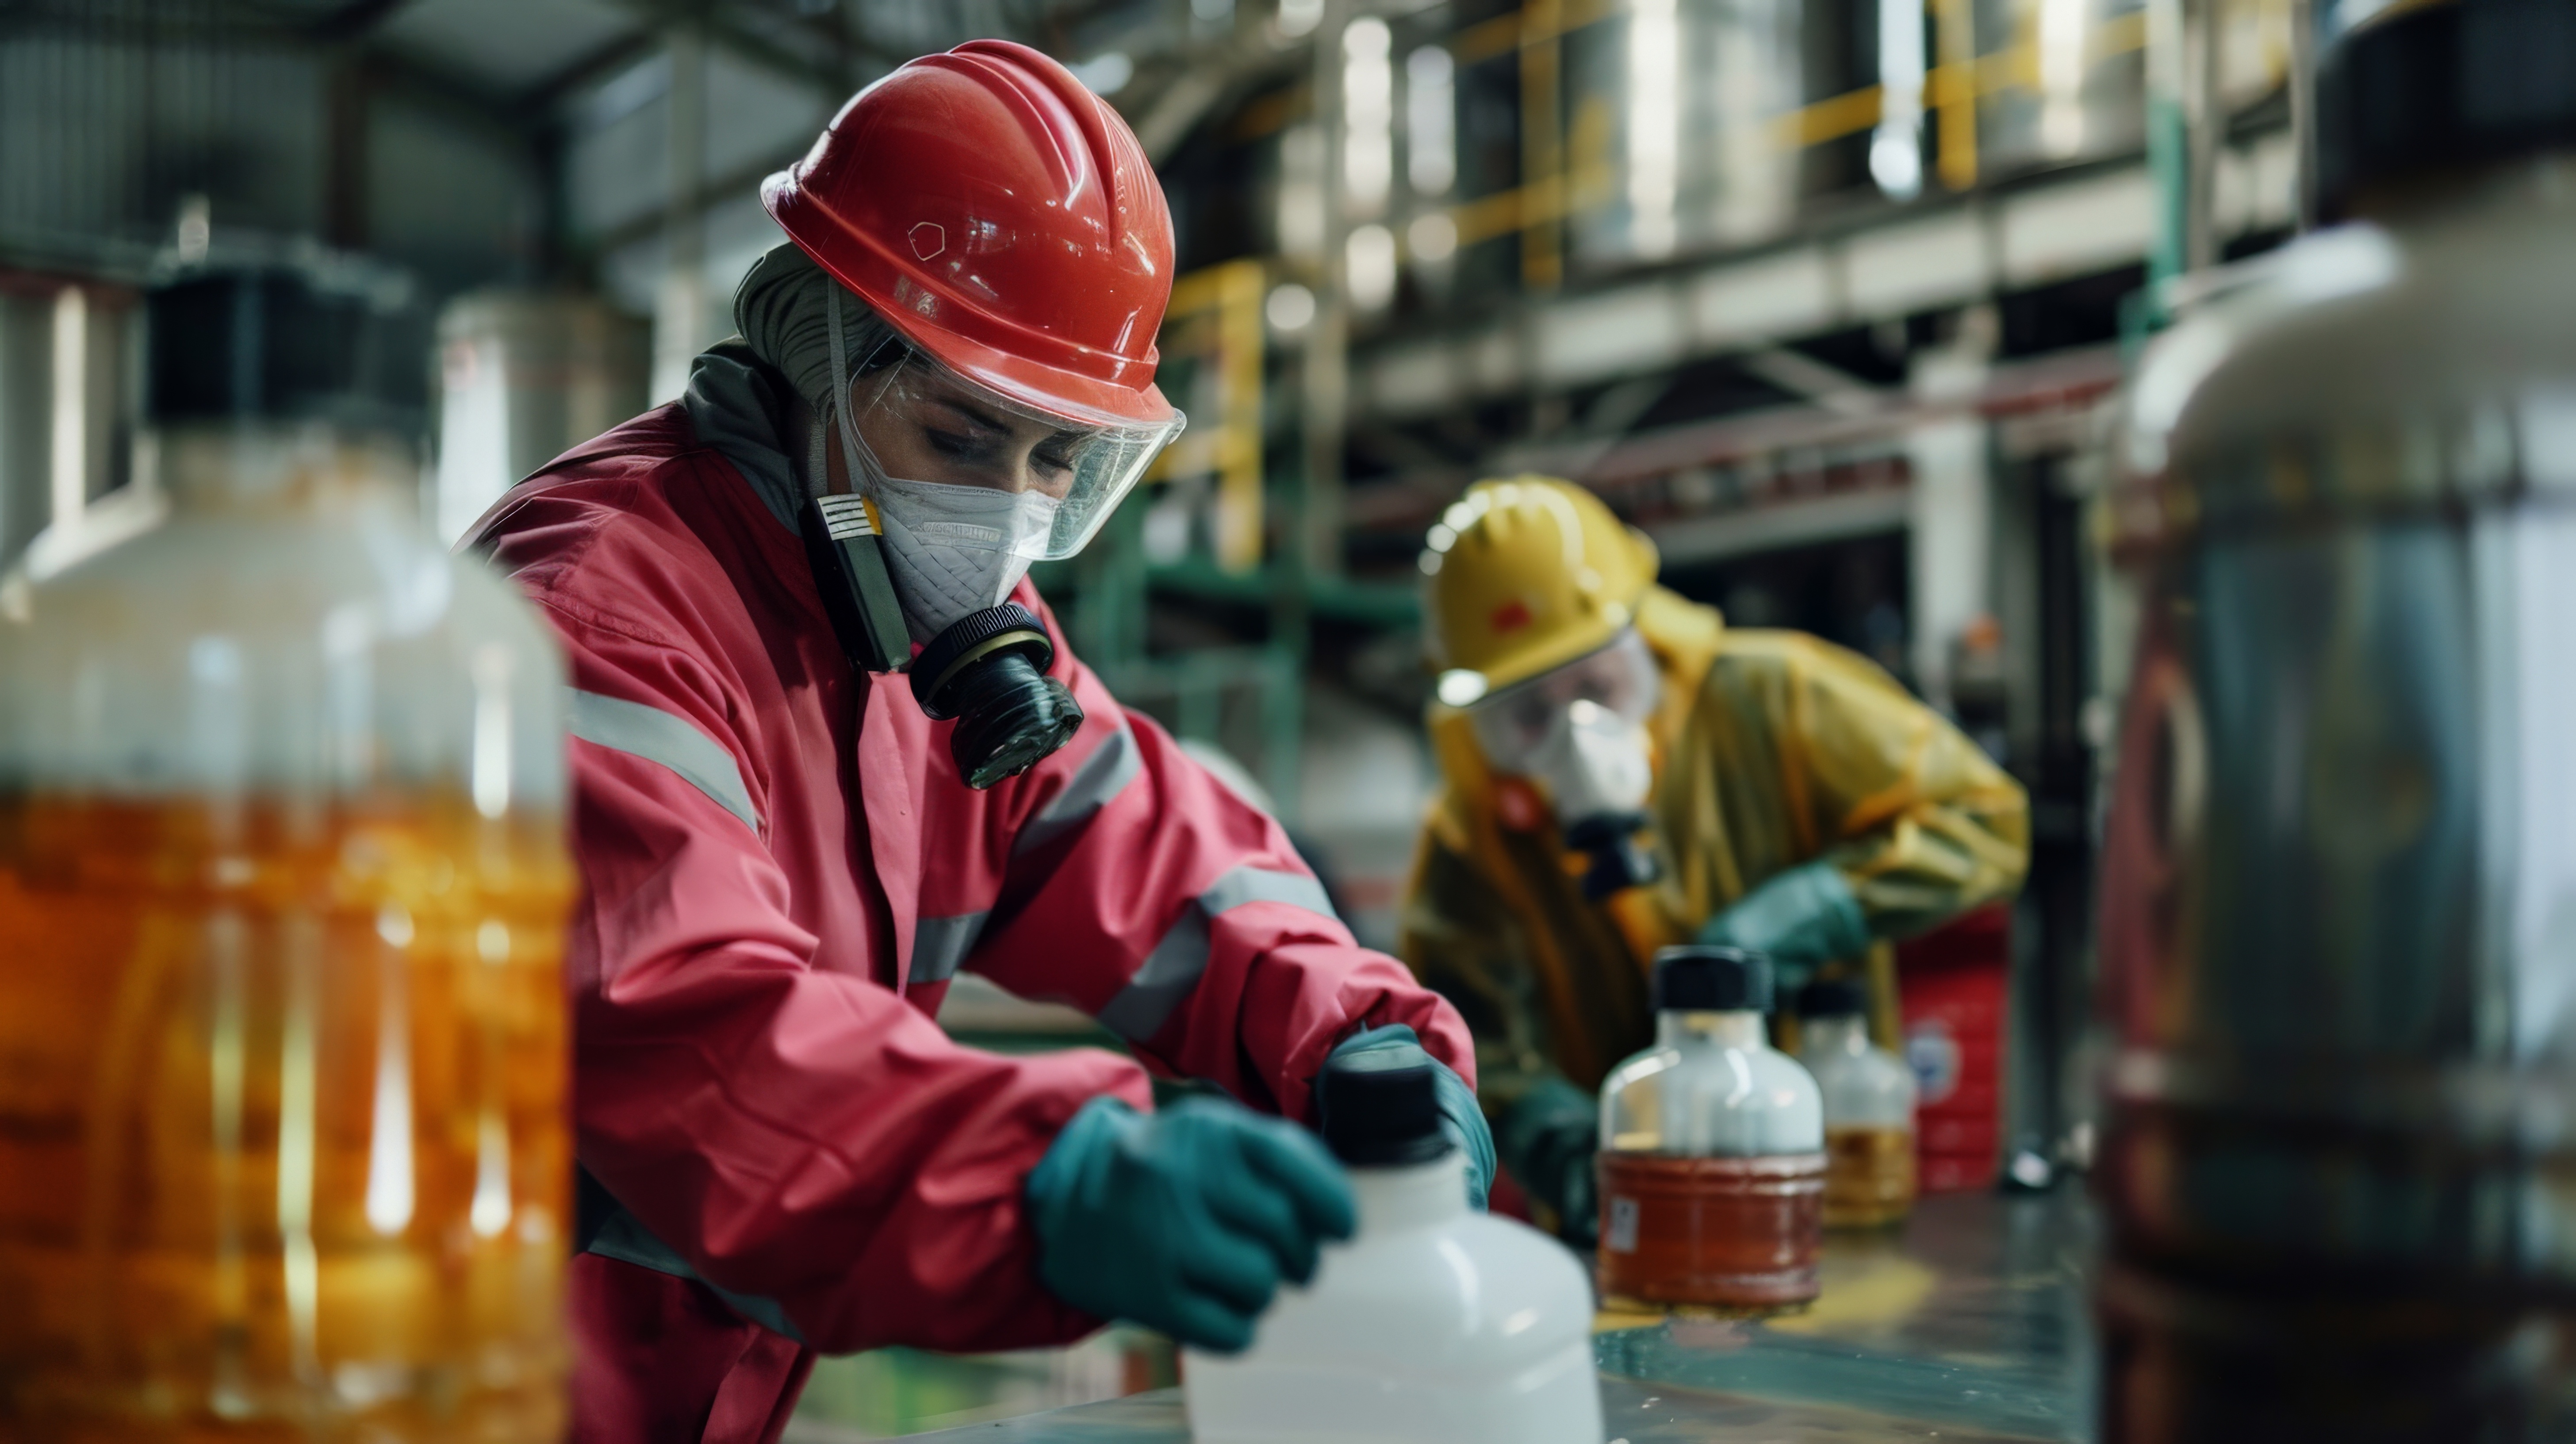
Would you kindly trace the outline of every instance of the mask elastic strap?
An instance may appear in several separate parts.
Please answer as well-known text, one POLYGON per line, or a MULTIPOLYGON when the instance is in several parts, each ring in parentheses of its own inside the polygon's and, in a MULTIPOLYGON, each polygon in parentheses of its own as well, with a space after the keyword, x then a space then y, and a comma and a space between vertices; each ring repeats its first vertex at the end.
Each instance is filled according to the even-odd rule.
POLYGON ((845 472, 854 493, 860 489, 861 472, 859 446, 849 408, 850 385, 842 309, 841 286, 827 275, 824 281, 827 288, 827 325, 834 385, 832 410, 844 456, 845 472))

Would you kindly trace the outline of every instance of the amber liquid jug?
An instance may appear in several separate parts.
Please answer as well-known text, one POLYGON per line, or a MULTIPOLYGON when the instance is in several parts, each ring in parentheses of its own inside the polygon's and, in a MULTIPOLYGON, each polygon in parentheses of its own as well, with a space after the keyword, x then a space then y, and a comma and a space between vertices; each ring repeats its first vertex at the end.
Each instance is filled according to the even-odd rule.
POLYGON ((568 1350, 561 1300, 571 1232, 561 940, 573 883, 564 844, 560 661, 540 619, 496 577, 449 555, 413 520, 421 348, 396 278, 337 264, 182 273, 149 299, 152 479, 42 540, 0 591, 0 1338, 0 1441, 380 1441, 384 1444, 537 1444, 562 1437, 568 1350))
POLYGON ((1797 997, 1801 1026, 1798 1058, 1816 1080, 1822 1096, 1828 1168, 1823 1220, 1828 1228, 1874 1229, 1899 1222, 1911 1211, 1917 1192, 1915 1105, 1916 1081, 1910 1068, 1893 1054, 1872 1044, 1867 1032, 1867 993, 1857 980, 1839 979, 1810 982, 1797 997))
POLYGON ((1770 1047, 1764 1022, 1773 1000, 1772 964, 1765 955, 1747 950, 1695 946, 1665 949, 1655 960, 1657 1042, 1613 1069, 1602 1088, 1599 1283, 1605 1301, 1615 1307, 1700 1309, 1731 1314, 1763 1314, 1801 1306, 1817 1296, 1826 1170, 1822 1105, 1817 1083, 1797 1061, 1770 1047))

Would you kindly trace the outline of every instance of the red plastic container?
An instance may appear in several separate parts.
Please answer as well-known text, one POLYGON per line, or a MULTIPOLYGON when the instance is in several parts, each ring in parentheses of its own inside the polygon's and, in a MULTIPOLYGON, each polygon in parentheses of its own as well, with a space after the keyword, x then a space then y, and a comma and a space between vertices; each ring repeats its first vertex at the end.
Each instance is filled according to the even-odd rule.
POLYGON ((1994 1184, 2000 1160, 2004 1054, 2009 1001, 2010 915, 2006 905, 1994 903, 1897 947, 1904 1053, 1918 1081, 1917 1141, 1919 1189, 1926 1193, 1982 1190, 1994 1184))

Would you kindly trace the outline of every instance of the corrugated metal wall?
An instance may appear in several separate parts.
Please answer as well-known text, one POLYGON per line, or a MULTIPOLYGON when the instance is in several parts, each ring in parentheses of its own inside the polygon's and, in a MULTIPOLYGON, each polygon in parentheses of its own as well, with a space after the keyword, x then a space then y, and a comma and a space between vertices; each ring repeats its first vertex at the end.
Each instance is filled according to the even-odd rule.
POLYGON ((316 57, 219 21, 220 7, 205 0, 168 0, 141 20, 142 7, 102 3, 88 18, 0 25, 0 245, 68 252, 99 242, 150 244, 168 233, 183 195, 208 194, 219 222, 284 232, 318 232, 323 219, 325 75, 316 57))
POLYGON ((248 231, 355 243, 418 270, 441 291, 488 282, 536 262, 542 209, 533 149, 490 126, 459 125, 355 65, 355 57, 276 27, 242 24, 230 0, 57 0, 0 13, 0 256, 87 269, 132 270, 172 236, 183 198, 204 195, 217 231, 248 231), (335 78, 353 82, 360 105, 335 104, 335 78))

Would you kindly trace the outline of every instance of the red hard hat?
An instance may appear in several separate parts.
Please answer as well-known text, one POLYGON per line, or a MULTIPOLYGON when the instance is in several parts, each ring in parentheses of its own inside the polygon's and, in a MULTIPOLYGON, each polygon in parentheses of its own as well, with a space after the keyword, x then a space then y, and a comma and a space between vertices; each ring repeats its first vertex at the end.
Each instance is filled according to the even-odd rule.
POLYGON ((1165 197, 1132 130, 1062 65, 1025 45, 979 39, 906 64, 847 101, 802 161, 762 185, 765 207, 797 245, 919 348, 976 381, 1043 411, 1141 423, 1168 422, 1176 413, 1155 385, 1156 337, 1171 290, 1175 241, 1165 197))

